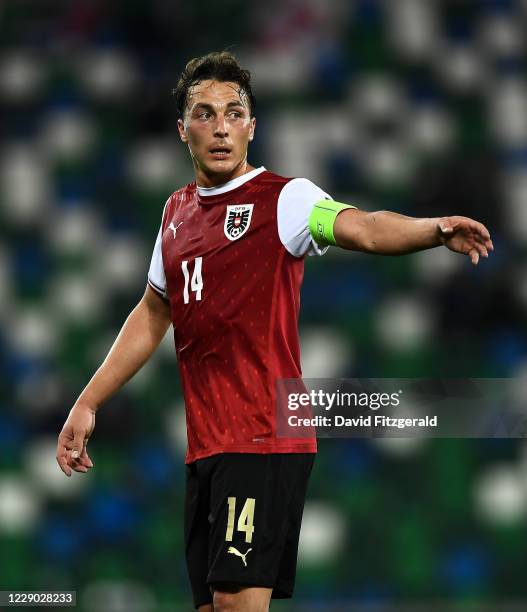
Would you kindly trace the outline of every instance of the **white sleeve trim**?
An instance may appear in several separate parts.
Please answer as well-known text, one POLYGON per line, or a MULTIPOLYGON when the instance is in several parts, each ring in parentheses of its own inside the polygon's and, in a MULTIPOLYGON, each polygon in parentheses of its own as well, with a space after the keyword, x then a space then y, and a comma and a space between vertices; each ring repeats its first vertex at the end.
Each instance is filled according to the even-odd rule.
POLYGON ((148 274, 148 281, 152 288, 153 289, 164 298, 168 299, 166 281, 163 262, 162 249, 162 226, 166 207, 170 198, 168 199, 163 210, 161 225, 159 230, 157 236, 153 251, 148 274))
POLYGON ((284 186, 279 196, 277 206, 277 215, 278 233, 282 243, 289 253, 296 257, 302 257, 306 255, 322 255, 328 250, 328 246, 320 247, 312 237, 309 229, 308 222, 314 204, 324 199, 334 199, 309 180, 304 178, 295 178, 284 186))

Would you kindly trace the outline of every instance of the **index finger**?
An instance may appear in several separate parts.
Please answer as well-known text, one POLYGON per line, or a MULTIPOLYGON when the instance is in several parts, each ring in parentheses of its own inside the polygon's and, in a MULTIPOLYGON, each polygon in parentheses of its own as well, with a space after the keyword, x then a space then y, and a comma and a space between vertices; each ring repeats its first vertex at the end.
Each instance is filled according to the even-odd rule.
POLYGON ((473 222, 475 223, 475 227, 474 228, 484 239, 489 240, 490 240, 490 233, 486 227, 486 226, 479 222, 473 222))

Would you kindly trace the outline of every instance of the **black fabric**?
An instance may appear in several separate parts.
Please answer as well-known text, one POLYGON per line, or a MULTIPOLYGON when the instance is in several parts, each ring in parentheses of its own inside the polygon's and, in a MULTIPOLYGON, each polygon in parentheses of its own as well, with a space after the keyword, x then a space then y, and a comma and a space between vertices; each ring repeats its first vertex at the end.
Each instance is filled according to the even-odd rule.
POLYGON ((196 461, 186 466, 185 543, 187 566, 196 607, 212 602, 211 586, 219 582, 273 588, 272 598, 291 598, 294 589, 299 535, 307 487, 315 457, 313 453, 250 454, 241 453, 224 453, 196 461), (248 498, 254 499, 253 535, 237 529, 240 515, 248 498), (228 497, 236 499, 231 541, 226 541, 229 506, 228 497))

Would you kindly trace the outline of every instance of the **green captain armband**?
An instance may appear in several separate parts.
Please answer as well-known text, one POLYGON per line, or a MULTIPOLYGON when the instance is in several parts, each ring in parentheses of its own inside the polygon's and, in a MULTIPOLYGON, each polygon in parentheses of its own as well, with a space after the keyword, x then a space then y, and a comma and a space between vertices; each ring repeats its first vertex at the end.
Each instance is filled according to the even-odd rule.
POLYGON ((330 200, 323 200, 315 204, 309 217, 308 223, 311 235, 316 242, 321 246, 336 245, 333 230, 334 223, 338 213, 345 209, 357 207, 330 200))

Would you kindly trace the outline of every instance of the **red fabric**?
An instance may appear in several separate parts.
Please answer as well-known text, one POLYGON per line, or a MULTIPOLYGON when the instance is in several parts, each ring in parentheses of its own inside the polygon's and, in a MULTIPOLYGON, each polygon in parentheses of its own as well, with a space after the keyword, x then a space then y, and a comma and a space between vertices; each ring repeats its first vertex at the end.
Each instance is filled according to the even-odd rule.
POLYGON ((301 378, 298 330, 299 297, 304 261, 289 254, 279 239, 276 215, 278 195, 289 179, 265 171, 235 189, 221 195, 199 196, 194 182, 175 192, 167 203, 162 225, 162 254, 173 323, 175 343, 186 406, 188 445, 185 463, 223 452, 277 453, 316 452, 316 439, 277 438, 275 408, 276 378, 301 378), (224 233, 227 205, 254 204, 248 229, 240 238, 230 241, 224 233), (191 284, 197 257, 202 257, 202 278, 201 301, 191 284), (184 302, 185 278, 181 265, 185 260, 188 271, 188 303, 184 302))

